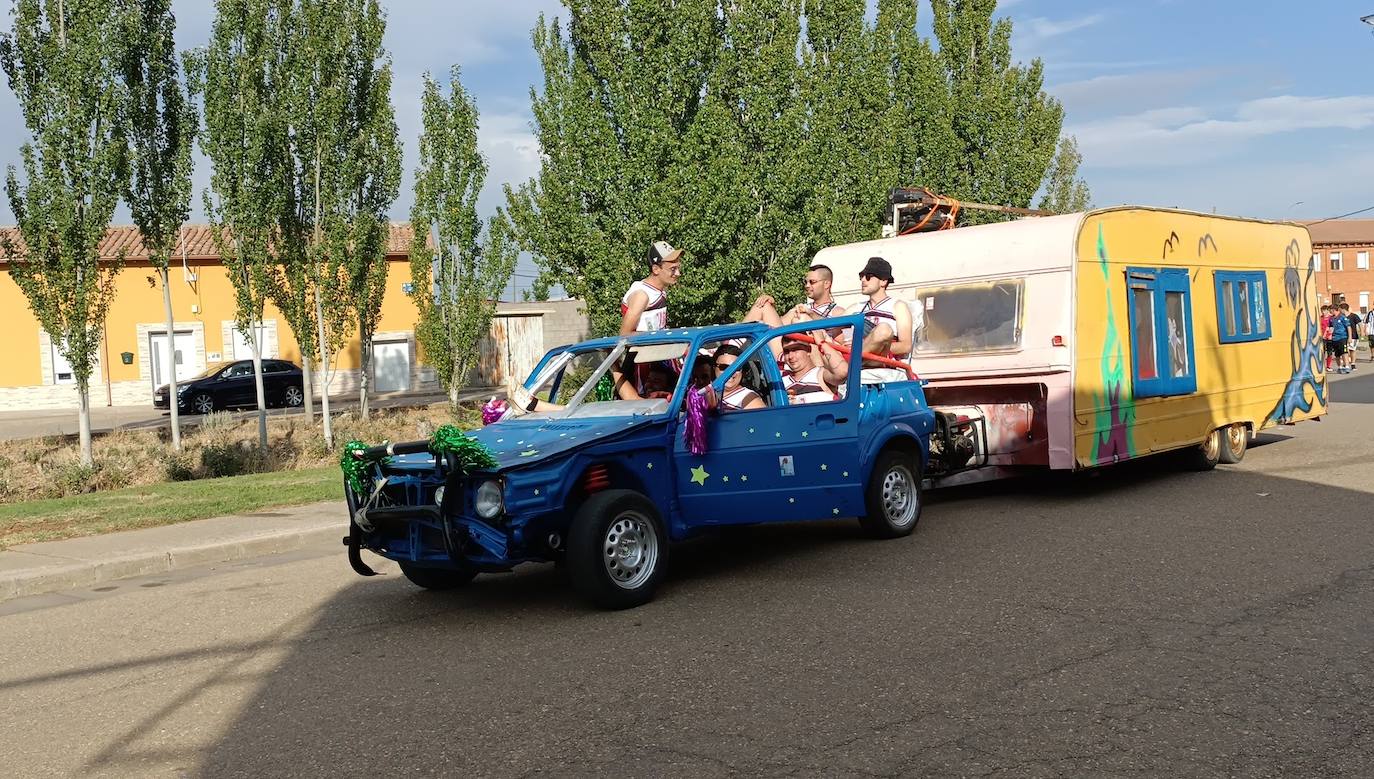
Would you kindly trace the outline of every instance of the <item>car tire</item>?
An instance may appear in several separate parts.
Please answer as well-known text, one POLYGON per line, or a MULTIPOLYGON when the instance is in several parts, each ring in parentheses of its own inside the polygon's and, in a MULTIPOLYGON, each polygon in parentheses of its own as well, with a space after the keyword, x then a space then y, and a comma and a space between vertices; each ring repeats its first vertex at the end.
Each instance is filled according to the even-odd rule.
POLYGON ((1238 423, 1223 428, 1221 434, 1222 440, 1219 455, 1219 462, 1223 464, 1237 464, 1242 461, 1248 447, 1249 432, 1246 425, 1238 423))
POLYGON ((665 573, 669 540, 656 506, 646 497, 634 490, 609 490, 592 494, 577 511, 568 534, 566 563, 574 589, 595 606, 605 609, 623 609, 639 606, 652 599, 655 589, 665 573))
POLYGON ((192 397, 189 404, 191 410, 199 414, 208 414, 215 410, 217 404, 213 395, 206 392, 199 392, 192 397))
POLYGON ((1221 459, 1221 453, 1224 448, 1224 430, 1219 428, 1210 431, 1201 444, 1185 449, 1182 454, 1184 467, 1190 470, 1199 471, 1209 471, 1214 469, 1221 459))
POLYGON ((882 452, 875 463, 865 493, 866 514, 859 518, 860 525, 867 534, 874 538, 889 539, 906 536, 913 532, 919 520, 922 506, 921 469, 917 455, 898 449, 889 449, 882 452))
POLYGON ((283 390, 281 398, 282 405, 291 408, 298 408, 302 406, 304 402, 303 387, 295 385, 289 385, 283 390))
POLYGON ((412 583, 424 589, 439 591, 455 589, 469 584, 476 577, 476 571, 464 568, 454 569, 419 566, 401 561, 399 565, 403 575, 412 583))

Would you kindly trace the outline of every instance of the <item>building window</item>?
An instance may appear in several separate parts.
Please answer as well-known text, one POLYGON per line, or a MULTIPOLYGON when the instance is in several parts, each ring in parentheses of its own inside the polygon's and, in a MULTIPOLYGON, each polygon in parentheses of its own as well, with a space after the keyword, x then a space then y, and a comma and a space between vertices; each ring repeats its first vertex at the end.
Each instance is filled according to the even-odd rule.
POLYGON ((1194 357, 1189 274, 1186 269, 1128 268, 1127 284, 1135 397, 1152 397, 1188 394, 1196 392, 1196 371, 1194 357))
POLYGON ((1321 257, 1320 252, 1314 252, 1311 259, 1311 269, 1314 273, 1320 269, 1320 265, 1321 257))
POLYGON ((52 380, 54 384, 76 384, 74 370, 69 362, 63 354, 57 344, 51 344, 52 370, 52 380))
POLYGON ((1370 293, 1367 291, 1360 291, 1358 300, 1360 313, 1368 312, 1370 304, 1370 293))
POLYGON ((1358 251, 1356 259, 1356 267, 1360 270, 1369 270, 1369 251, 1358 251))
POLYGON ((1330 271, 1342 271, 1342 256, 1341 252, 1329 252, 1330 271))
POLYGON ((1265 340, 1272 336, 1269 318, 1266 278, 1264 272, 1215 271, 1214 280, 1217 306, 1219 339, 1221 343, 1230 343, 1265 340))

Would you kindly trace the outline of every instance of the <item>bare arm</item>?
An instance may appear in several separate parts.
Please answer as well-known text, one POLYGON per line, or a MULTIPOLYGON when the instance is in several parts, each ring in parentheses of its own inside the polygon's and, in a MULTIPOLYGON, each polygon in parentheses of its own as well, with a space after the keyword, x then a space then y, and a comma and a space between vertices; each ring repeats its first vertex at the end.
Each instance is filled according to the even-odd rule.
POLYGON ((899 299, 894 306, 894 314, 896 322, 896 330, 894 338, 890 346, 890 353, 893 357, 902 358, 910 354, 912 346, 912 320, 910 309, 899 299))
POLYGON ((635 333, 640 317, 648 306, 648 295, 641 290, 636 290, 630 294, 627 305, 627 309, 622 318, 619 334, 623 336, 635 333))

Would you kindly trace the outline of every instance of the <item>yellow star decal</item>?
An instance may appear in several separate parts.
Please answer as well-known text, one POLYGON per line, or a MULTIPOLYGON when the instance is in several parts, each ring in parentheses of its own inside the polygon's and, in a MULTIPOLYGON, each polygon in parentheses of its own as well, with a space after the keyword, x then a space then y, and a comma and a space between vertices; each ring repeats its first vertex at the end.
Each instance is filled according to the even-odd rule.
POLYGON ((699 485, 704 486, 706 480, 709 476, 704 467, 705 466, 697 466, 691 469, 691 481, 699 485))

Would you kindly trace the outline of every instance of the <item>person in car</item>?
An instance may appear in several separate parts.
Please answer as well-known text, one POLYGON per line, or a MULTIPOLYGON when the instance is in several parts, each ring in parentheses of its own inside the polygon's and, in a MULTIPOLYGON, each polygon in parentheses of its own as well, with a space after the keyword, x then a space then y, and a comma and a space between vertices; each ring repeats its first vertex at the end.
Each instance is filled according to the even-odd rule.
MULTIPOLYGON (((817 365, 810 344, 790 337, 784 337, 782 347, 784 361, 788 369, 783 376, 783 383, 791 404, 827 402, 838 399, 847 374, 847 364, 842 358, 835 360, 823 356, 824 365, 817 365)), ((821 341, 820 354, 839 355, 827 342, 821 341)))
MULTIPOLYGON (((723 411, 734 411, 765 408, 766 404, 758 394, 741 384, 743 371, 737 371, 725 383, 721 396, 716 400, 713 393, 709 396, 714 401, 713 405, 723 411)), ((717 348, 712 356, 713 366, 717 377, 725 372, 739 358, 740 350, 735 344, 726 343, 717 348)))

